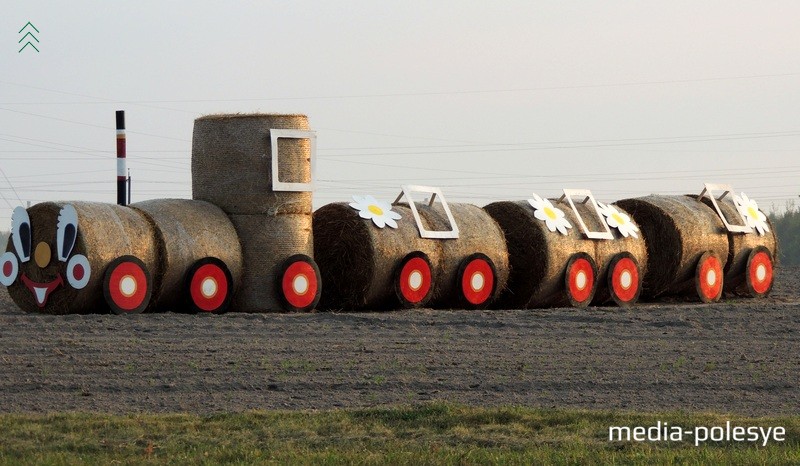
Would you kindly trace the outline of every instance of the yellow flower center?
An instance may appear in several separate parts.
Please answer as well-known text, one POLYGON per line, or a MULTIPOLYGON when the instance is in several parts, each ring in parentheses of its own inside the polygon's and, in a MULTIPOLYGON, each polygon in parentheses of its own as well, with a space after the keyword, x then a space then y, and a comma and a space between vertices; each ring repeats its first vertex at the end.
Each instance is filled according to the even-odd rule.
POLYGON ((380 216, 384 214, 383 210, 379 207, 376 205, 369 205, 368 208, 369 211, 374 214, 380 216))
POLYGON ((614 213, 610 216, 618 223, 616 224, 620 225, 627 223, 625 221, 620 214, 616 213, 614 213))
POLYGON ((748 214, 751 218, 756 219, 758 219, 758 214, 756 210, 752 207, 748 207, 748 214))
POLYGON ((547 217, 552 220, 556 220, 557 218, 557 216, 554 210, 548 207, 544 207, 544 212, 547 217))

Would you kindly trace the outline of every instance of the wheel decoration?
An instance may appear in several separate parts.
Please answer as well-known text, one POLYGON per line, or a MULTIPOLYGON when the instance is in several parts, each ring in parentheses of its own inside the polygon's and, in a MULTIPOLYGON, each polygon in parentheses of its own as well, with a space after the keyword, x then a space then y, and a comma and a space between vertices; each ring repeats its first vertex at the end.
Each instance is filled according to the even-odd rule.
POLYGON ((587 307, 593 299, 596 288, 596 266, 594 260, 587 254, 582 252, 574 255, 570 258, 566 267, 565 282, 568 300, 573 307, 587 307))
POLYGON ((401 261, 394 279, 396 294, 402 306, 406 308, 422 307, 428 302, 431 296, 433 279, 431 263, 427 255, 418 251, 409 254, 401 261))
POLYGON ((91 274, 91 267, 86 256, 80 254, 76 254, 68 260, 66 271, 67 281, 72 288, 79 289, 83 289, 89 282, 91 274))
POLYGON ((313 259, 303 254, 297 254, 287 259, 280 268, 279 283, 279 293, 287 309, 293 311, 308 311, 314 309, 320 299, 321 291, 321 282, 319 268, 313 259))
POLYGON ((0 256, 0 284, 7 287, 12 285, 14 281, 15 281, 19 271, 19 263, 16 255, 9 251, 1 255, 0 256))
POLYGON ((628 252, 624 252, 615 256, 611 261, 609 265, 607 277, 608 283, 608 289, 612 298, 619 306, 624 307, 630 306, 637 302, 641 291, 642 277, 638 263, 634 257, 628 252))
POLYGON ((488 304, 495 291, 496 281, 496 269, 491 259, 483 253, 475 253, 463 260, 458 273, 458 282, 460 285, 462 299, 467 307, 476 308, 480 308, 488 304))
POLYGON ((763 246, 758 246, 751 251, 747 261, 746 274, 747 289, 752 297, 766 297, 771 291, 774 281, 773 258, 769 250, 763 246))
POLYGON ((226 264, 220 259, 209 257, 197 261, 188 272, 187 286, 192 309, 197 312, 208 312, 217 313, 225 311, 230 304, 233 292, 232 274, 226 264))
POLYGON ((701 301, 707 303, 718 301, 721 297, 723 286, 723 274, 721 262, 716 254, 711 252, 706 252, 701 257, 698 263, 695 277, 697 293, 701 301))
POLYGON ((151 278, 144 263, 139 259, 133 256, 123 256, 116 259, 109 264, 104 275, 103 288, 106 301, 113 313, 118 314, 142 313, 147 307, 151 298, 152 288, 151 278))

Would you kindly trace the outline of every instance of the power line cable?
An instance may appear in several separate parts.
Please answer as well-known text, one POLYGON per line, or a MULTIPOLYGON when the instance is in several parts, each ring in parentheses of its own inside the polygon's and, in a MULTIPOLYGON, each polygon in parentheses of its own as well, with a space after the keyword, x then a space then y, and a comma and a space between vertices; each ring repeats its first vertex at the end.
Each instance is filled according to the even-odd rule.
MULTIPOLYGON (((129 104, 180 103, 237 102, 297 100, 314 100, 368 98, 431 96, 464 95, 473 94, 510 93, 562 90, 595 89, 636 86, 646 86, 672 84, 683 84, 701 82, 712 82, 736 80, 762 79, 800 76, 800 71, 790 73, 766 74, 681 79, 642 81, 572 85, 547 86, 520 88, 447 91, 397 92, 366 94, 323 95, 311 96, 271 97, 225 99, 180 99, 158 100, 118 100, 102 99, 106 102, 77 102, 88 104, 106 103, 129 104)), ((3 82, 6 84, 89 98, 97 100, 101 98, 79 94, 75 94, 13 83, 3 82)), ((34 103, 2 103, 2 105, 16 104, 21 105, 34 103)), ((76 102, 66 102, 71 104, 76 102)))
MULTIPOLYGON (((9 109, 0 107, 0 110, 14 113, 27 115, 58 121, 107 130, 115 130, 115 128, 105 126, 82 122, 44 115, 16 110, 9 109)), ((173 140, 184 142, 191 142, 190 140, 148 133, 130 130, 125 131, 129 133, 147 136, 164 139, 173 140)))
POLYGON ((6 181, 9 186, 21 204, 23 203, 21 198, 14 187, 14 186, 6 175, 5 171, 1 168, 0 169, 0 174, 2 174, 6 181))

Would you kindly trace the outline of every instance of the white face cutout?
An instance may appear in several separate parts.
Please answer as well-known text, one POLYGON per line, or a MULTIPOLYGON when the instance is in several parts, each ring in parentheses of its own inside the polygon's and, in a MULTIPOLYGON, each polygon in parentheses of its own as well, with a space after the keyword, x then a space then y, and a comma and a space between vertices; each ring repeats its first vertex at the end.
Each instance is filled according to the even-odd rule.
POLYGON ((0 256, 0 284, 7 287, 12 285, 11 284, 15 281, 19 271, 19 265, 17 257, 13 252, 9 251, 1 255, 0 256))
POLYGON ((32 243, 31 222, 27 210, 19 205, 14 210, 12 214, 12 229, 11 236, 14 247, 20 262, 24 263, 29 261, 31 257, 32 243))
POLYGON ((56 236, 58 257, 59 261, 66 262, 75 244, 77 238, 78 218, 76 209, 71 205, 65 205, 59 213, 56 236))

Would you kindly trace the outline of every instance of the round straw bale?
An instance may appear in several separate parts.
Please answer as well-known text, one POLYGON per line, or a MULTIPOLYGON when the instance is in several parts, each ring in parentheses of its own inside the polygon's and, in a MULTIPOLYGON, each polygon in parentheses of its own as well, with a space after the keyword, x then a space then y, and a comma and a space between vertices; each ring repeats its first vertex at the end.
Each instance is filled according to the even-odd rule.
POLYGON ((643 282, 643 296, 650 298, 665 294, 695 294, 695 275, 698 261, 703 254, 709 251, 717 254, 724 266, 729 251, 728 240, 723 223, 715 211, 693 197, 681 196, 648 195, 643 197, 621 200, 615 204, 626 210, 639 227, 647 245, 648 267, 643 282))
MULTIPOLYGON (((502 230, 492 217, 483 209, 475 205, 462 203, 450 203, 449 207, 459 229, 459 237, 455 239, 446 239, 440 240, 442 250, 441 261, 435 269, 435 281, 433 297, 430 304, 435 308, 461 308, 468 304, 463 300, 459 272, 466 259, 478 253, 487 256, 495 266, 494 290, 484 303, 488 304, 495 300, 505 288, 509 274, 509 261, 505 238, 502 230)), ((450 230, 451 226, 441 204, 435 202, 432 206, 417 204, 416 206, 427 229, 438 231, 450 230)))
POLYGON ((595 246, 592 241, 585 238, 579 227, 575 217, 568 205, 551 202, 565 213, 565 217, 572 226, 567 235, 549 231, 545 223, 534 217, 534 209, 528 201, 503 201, 490 204, 483 208, 497 221, 504 232, 507 244, 511 271, 506 291, 501 294, 496 307, 509 308, 524 308, 569 305, 569 298, 566 291, 564 279, 567 262, 574 254, 582 252, 593 255, 595 246))
MULTIPOLYGON (((157 270, 157 250, 154 228, 140 212, 131 208, 111 204, 78 201, 74 202, 48 202, 37 204, 28 209, 32 232, 32 248, 42 243, 48 244, 51 253, 47 265, 43 268, 39 267, 33 257, 26 263, 21 263, 17 279, 8 289, 10 296, 23 311, 53 314, 89 313, 108 312, 108 307, 104 299, 103 282, 104 272, 109 263, 122 256, 131 255, 139 259, 149 271, 157 270), (87 284, 81 289, 75 289, 69 283, 67 272, 67 262, 59 261, 57 250, 57 224, 60 211, 68 203, 75 208, 78 218, 77 237, 70 258, 80 255, 86 256, 90 269, 87 284), (33 294, 22 282, 22 273, 31 281, 42 284, 61 279, 62 283, 51 291, 43 307, 38 306, 33 294)), ((7 250, 15 250, 10 241, 7 250)))
POLYGON ((425 253, 436 271, 441 259, 441 241, 420 238, 410 207, 397 205, 391 208, 403 217, 397 221, 398 229, 376 227, 371 220, 361 218, 358 212, 346 203, 333 203, 323 206, 314 213, 314 256, 319 266, 324 285, 320 305, 321 309, 345 309, 349 310, 397 308, 400 304, 396 295, 394 281, 397 267, 406 256, 417 251, 425 253))
POLYGON ((278 292, 281 275, 280 266, 290 257, 297 254, 313 255, 313 244, 311 216, 304 214, 289 214, 272 217, 261 215, 231 215, 230 219, 238 235, 242 251, 243 264, 241 284, 235 295, 230 311, 235 312, 278 312, 286 310, 278 292))
MULTIPOLYGON (((744 233, 727 232, 729 247, 727 262, 725 266, 723 291, 729 293, 749 295, 746 284, 746 275, 749 257, 752 250, 758 246, 764 246, 770 253, 772 258, 777 258, 777 240, 774 230, 768 218, 769 230, 764 236, 758 234, 755 230, 751 233, 743 234, 744 233)), ((742 224, 741 216, 733 203, 724 201, 717 201, 717 204, 729 223, 738 225, 742 224)), ((713 209, 713 205, 709 197, 703 197, 702 202, 713 209)))
POLYGON ((279 176, 279 181, 304 183, 311 182, 310 141, 306 139, 278 138, 279 159, 278 174, 271 173, 272 156, 270 129, 287 129, 308 130, 309 126, 306 115, 238 114, 205 116, 195 120, 192 147, 192 174, 193 198, 210 202, 229 214, 241 215, 264 214, 274 215, 284 213, 311 215, 312 208, 312 192, 277 192, 272 190, 272 177, 279 176))
POLYGON ((186 294, 186 273, 199 260, 211 257, 221 260, 230 271, 234 289, 228 292, 234 293, 240 282, 242 270, 242 253, 237 233, 230 220, 220 208, 207 202, 181 199, 156 199, 133 204, 132 207, 142 212, 155 228, 159 255, 158 268, 152 271, 157 288, 153 294, 158 298, 152 302, 156 308, 164 310, 183 310, 188 307, 188 298, 186 294))

